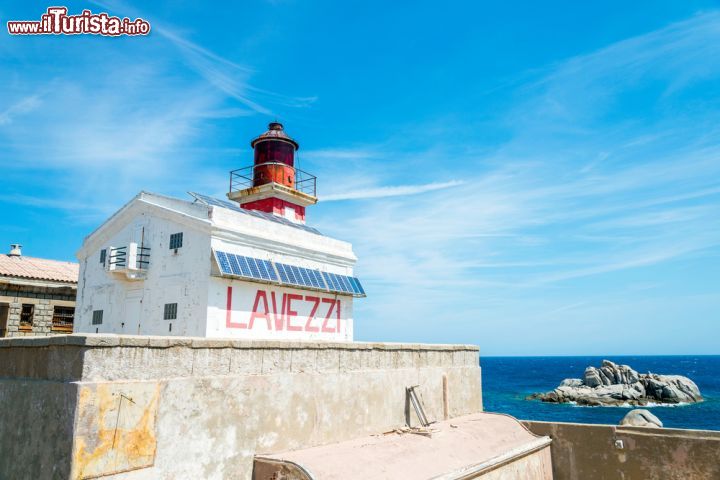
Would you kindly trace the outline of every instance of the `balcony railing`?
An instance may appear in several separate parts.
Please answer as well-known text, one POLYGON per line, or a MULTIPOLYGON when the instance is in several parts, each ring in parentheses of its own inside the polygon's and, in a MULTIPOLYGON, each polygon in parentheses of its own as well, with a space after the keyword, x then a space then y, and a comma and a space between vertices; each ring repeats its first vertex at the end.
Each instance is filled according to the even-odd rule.
POLYGON ((116 270, 125 268, 127 265, 127 247, 110 247, 109 251, 108 266, 108 270, 116 270))
POLYGON ((150 262, 150 247, 139 246, 137 250, 136 257, 136 268, 139 270, 147 270, 149 266, 150 262))
MULTIPOLYGON (((256 174, 256 169, 261 170, 270 177, 270 181, 277 178, 281 178, 289 169, 294 171, 294 189, 311 196, 316 197, 316 176, 299 169, 290 167, 282 163, 265 163, 263 164, 250 166, 234 170, 230 172, 230 192, 244 190, 253 187, 256 174)), ((262 179, 267 183, 267 179, 262 179)))
POLYGON ((138 273, 144 274, 148 269, 150 264, 150 247, 140 246, 136 243, 131 243, 127 246, 119 247, 109 247, 107 270, 113 272, 121 272, 133 278, 143 278, 143 275, 134 275, 138 273))

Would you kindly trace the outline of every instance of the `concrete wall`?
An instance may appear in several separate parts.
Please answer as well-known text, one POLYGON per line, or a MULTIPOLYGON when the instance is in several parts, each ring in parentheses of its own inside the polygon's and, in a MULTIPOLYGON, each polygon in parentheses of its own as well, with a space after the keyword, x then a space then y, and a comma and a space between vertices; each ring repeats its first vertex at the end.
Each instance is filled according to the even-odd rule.
POLYGON ((525 425, 535 434, 550 436, 553 440, 551 445, 554 480, 654 479, 681 480, 720 479, 720 432, 695 430, 659 429, 602 425, 524 421, 525 425), (615 444, 622 441, 622 448, 615 444))
POLYGON ((284 342, 89 335, 73 336, 0 340, 0 392, 14 392, 0 395, 0 451, 45 452, 33 465, 22 466, 15 458, 0 454, 0 478, 24 478, 31 468, 37 478, 108 478, 141 479, 198 478, 210 479, 251 478, 253 455, 324 444, 386 431, 405 424, 407 415, 416 422, 406 402, 405 387, 418 384, 429 418, 443 418, 443 377, 447 378, 448 415, 452 417, 482 411, 482 402, 477 347, 469 346, 395 344, 284 342), (31 405, 53 417, 42 423, 33 415, 18 415, 18 405, 31 405), (44 433, 49 427, 60 433, 49 436, 44 433), (68 460, 68 444, 73 446, 68 460))
POLYGON ((76 289, 74 285, 62 283, 44 282, 38 282, 34 285, 24 280, 25 284, 0 284, 0 337, 41 336, 70 333, 65 329, 54 329, 52 322, 55 306, 75 307, 75 301, 76 289), (34 312, 31 325, 20 325, 22 305, 33 305, 34 312))
POLYGON ((468 478, 480 478, 483 480, 509 480, 532 479, 555 480, 552 476, 552 468, 551 447, 549 446, 541 450, 504 464, 495 469, 485 471, 474 477, 468 478))

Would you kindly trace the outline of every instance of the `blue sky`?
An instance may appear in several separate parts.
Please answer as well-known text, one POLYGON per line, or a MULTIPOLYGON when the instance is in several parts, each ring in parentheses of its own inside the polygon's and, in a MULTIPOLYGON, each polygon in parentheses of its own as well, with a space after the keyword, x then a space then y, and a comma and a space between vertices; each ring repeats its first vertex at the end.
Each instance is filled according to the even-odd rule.
MULTIPOLYGON (((183 197, 188 190, 223 196, 229 170, 251 163, 249 140, 277 118, 300 143, 299 167, 318 175, 321 202, 307 211, 309 223, 334 236, 351 241, 360 260, 356 270, 370 296, 356 303, 356 338, 360 340, 476 343, 482 355, 655 354, 720 354, 720 11, 716 2, 447 2, 307 2, 279 0, 210 7, 208 2, 68 3, 70 14, 86 9, 149 20, 153 34, 135 38, 0 36, 0 245, 21 242, 27 255, 72 260, 84 236, 141 189, 183 197)), ((38 19, 50 3, 7 2, 0 7, 0 21, 38 19)))

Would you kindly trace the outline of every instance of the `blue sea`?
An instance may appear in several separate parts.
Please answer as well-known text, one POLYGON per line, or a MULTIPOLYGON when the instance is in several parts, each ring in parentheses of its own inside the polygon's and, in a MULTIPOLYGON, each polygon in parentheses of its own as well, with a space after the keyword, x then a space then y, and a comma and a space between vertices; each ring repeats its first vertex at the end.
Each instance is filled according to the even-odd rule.
POLYGON ((675 406, 643 407, 653 412, 663 423, 665 427, 695 429, 720 430, 720 356, 612 356, 608 357, 481 357, 483 397, 485 411, 506 413, 520 419, 603 424, 617 424, 631 408, 619 407, 585 407, 566 404, 552 404, 524 399, 531 393, 551 391, 565 378, 581 378, 586 367, 591 365, 599 367, 603 358, 622 364, 628 365, 640 373, 676 374, 686 376, 696 383, 705 399, 703 403, 675 406))

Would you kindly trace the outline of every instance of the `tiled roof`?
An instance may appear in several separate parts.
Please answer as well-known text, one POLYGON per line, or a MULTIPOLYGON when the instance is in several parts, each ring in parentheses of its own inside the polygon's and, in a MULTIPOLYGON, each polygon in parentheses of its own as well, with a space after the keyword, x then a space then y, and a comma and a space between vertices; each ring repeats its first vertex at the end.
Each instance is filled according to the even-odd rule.
POLYGON ((11 256, 0 253, 0 277, 11 277, 44 280, 67 282, 78 283, 79 267, 77 263, 52 260, 23 256, 11 256))

